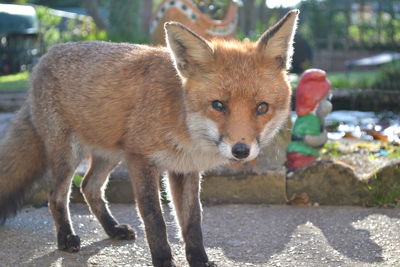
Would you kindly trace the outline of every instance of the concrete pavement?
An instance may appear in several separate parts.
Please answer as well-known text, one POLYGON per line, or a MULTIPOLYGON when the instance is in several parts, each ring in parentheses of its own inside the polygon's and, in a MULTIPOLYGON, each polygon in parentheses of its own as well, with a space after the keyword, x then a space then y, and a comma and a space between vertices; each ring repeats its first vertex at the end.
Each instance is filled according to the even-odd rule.
MULTIPOLYGON (((344 207, 303 207, 255 205, 223 205, 204 207, 203 226, 206 246, 210 259, 225 267, 240 266, 400 266, 400 208, 386 209, 380 208, 344 207)), ((137 241, 117 241, 109 240, 96 220, 89 212, 85 204, 71 204, 71 214, 75 228, 82 241, 81 252, 74 254, 57 251, 53 221, 47 208, 26 208, 17 217, 10 220, 0 227, 0 266, 150 266, 151 262, 141 223, 133 206, 126 204, 112 204, 111 209, 120 222, 133 224, 137 231, 137 241)), ((177 230, 170 207, 164 206, 165 215, 173 251, 183 266, 187 266, 184 257, 183 247, 178 237, 177 230)))

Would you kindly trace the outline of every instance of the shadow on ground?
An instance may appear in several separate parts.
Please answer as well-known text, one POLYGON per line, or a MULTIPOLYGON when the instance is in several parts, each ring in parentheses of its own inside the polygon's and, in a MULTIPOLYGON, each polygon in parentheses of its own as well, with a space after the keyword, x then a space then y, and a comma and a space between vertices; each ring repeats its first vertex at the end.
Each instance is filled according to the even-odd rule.
POLYGON ((270 259, 279 254, 284 254, 288 256, 313 254, 320 259, 332 259, 340 254, 345 260, 368 263, 377 263, 383 261, 382 247, 372 238, 369 229, 375 229, 379 223, 384 227, 383 231, 389 230, 383 221, 377 222, 378 218, 383 217, 390 218, 395 220, 394 230, 399 230, 398 222, 400 217, 398 209, 369 209, 349 207, 340 208, 336 207, 309 207, 299 208, 276 206, 268 208, 264 206, 254 206, 238 215, 231 207, 219 213, 224 223, 220 224, 215 218, 209 218, 219 211, 214 211, 215 207, 210 207, 205 214, 206 236, 205 240, 209 246, 221 248, 227 257, 238 262, 259 264, 260 263, 268 263, 270 259))
MULTIPOLYGON (((203 220, 205 240, 209 257, 221 266, 264 266, 279 263, 283 266, 291 266, 301 264, 309 266, 327 264, 358 265, 362 264, 391 265, 400 263, 400 249, 396 243, 400 238, 400 208, 388 209, 349 207, 303 207, 252 205, 225 205, 205 207, 203 220)), ((0 257, 4 266, 48 266, 52 265, 69 266, 105 265, 110 266, 121 265, 146 266, 151 264, 150 255, 145 239, 142 225, 132 205, 112 205, 113 214, 123 223, 131 223, 137 230, 137 241, 115 241, 108 239, 96 220, 84 205, 73 204, 71 213, 75 228, 82 241, 81 252, 74 254, 57 251, 53 222, 47 208, 33 209, 26 209, 15 218, 10 220, 0 228, 0 257)), ((165 215, 172 247, 179 261, 185 265, 183 245, 177 237, 177 229, 170 209, 165 207, 165 215)))

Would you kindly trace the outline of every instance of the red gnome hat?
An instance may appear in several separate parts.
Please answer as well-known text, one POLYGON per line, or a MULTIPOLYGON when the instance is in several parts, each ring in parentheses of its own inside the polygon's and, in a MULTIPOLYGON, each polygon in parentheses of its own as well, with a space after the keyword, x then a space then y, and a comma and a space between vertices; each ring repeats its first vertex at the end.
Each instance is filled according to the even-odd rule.
POLYGON ((312 111, 317 105, 328 93, 331 87, 330 82, 326 78, 326 72, 322 70, 318 69, 309 69, 303 73, 298 84, 296 95, 296 112, 298 116, 302 116, 306 115, 312 111))

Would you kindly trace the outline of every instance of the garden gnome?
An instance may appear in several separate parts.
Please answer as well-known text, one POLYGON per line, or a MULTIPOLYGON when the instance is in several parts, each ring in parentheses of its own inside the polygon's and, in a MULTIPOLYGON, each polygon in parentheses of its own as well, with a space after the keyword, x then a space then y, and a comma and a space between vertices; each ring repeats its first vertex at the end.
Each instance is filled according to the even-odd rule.
POLYGON ((329 81, 327 80, 325 71, 317 69, 309 69, 303 73, 300 79, 296 93, 296 110, 297 116, 292 132, 292 139, 286 149, 287 155, 286 168, 290 171, 306 165, 316 160, 319 155, 319 149, 327 142, 327 134, 324 128, 324 122, 325 118, 332 109, 332 105, 328 98, 331 86, 329 81))

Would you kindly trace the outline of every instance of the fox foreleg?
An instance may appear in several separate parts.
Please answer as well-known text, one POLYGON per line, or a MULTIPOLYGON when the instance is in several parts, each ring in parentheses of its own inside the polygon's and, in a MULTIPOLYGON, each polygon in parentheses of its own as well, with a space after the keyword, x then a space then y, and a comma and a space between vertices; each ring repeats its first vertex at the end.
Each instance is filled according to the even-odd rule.
POLYGON ((201 205, 199 196, 200 190, 200 177, 198 173, 183 174, 169 173, 169 180, 175 208, 179 223, 181 228, 182 236, 185 242, 186 257, 191 267, 204 266, 217 266, 213 263, 208 261, 208 258, 204 248, 202 231, 201 226, 201 205))
POLYGON ((167 267, 176 266, 175 262, 172 256, 171 249, 168 242, 167 236, 166 225, 163 218, 160 202, 159 193, 159 177, 160 173, 155 166, 151 165, 146 159, 138 155, 128 155, 126 159, 132 182, 135 199, 139 212, 144 223, 147 240, 150 248, 153 265, 156 267, 167 267))

